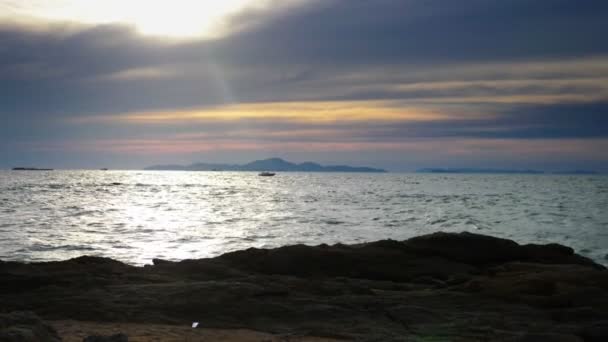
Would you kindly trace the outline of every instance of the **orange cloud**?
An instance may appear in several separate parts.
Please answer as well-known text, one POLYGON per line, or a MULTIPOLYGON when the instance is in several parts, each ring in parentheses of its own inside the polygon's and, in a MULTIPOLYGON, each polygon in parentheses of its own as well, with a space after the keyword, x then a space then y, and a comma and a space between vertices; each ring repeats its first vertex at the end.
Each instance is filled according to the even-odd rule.
POLYGON ((422 107, 406 107, 390 101, 336 101, 332 102, 286 102, 264 103, 249 103, 230 105, 199 109, 153 112, 131 113, 73 119, 78 122, 119 122, 135 124, 156 124, 202 122, 250 120, 284 121, 302 123, 318 123, 380 121, 425 121, 446 119, 452 117, 436 110, 422 107))

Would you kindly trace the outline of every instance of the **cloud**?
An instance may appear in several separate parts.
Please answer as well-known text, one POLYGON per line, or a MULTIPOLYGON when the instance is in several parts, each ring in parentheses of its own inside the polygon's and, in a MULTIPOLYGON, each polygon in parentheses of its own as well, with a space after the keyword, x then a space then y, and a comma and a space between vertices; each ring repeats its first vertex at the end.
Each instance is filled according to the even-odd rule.
MULTIPOLYGON (((516 151, 518 139, 530 145, 552 140, 574 145, 574 141, 606 139, 608 96, 608 45, 603 42, 608 26, 606 1, 589 0, 575 3, 565 0, 461 1, 317 0, 298 2, 297 6, 245 10, 232 17, 230 34, 216 39, 173 40, 141 35, 132 26, 37 22, 0 24, 0 144, 27 152, 35 146, 62 148, 74 147, 115 152, 121 141, 148 151, 164 142, 189 153, 232 147, 238 150, 277 150, 303 151, 305 145, 345 151, 375 151, 407 146, 433 151, 435 138, 474 152, 478 145, 456 144, 456 140, 497 142, 516 151)), ((123 150, 124 154, 140 152, 123 150)))
POLYGON ((269 61, 280 64, 308 64, 312 60, 324 65, 397 65, 407 63, 422 65, 460 61, 501 60, 519 58, 571 57, 594 54, 606 54, 608 47, 598 43, 607 24, 603 15, 608 7, 604 1, 586 1, 575 4, 566 0, 532 2, 523 0, 514 0, 498 2, 471 0, 447 3, 439 0, 420 1, 360 0, 330 0, 311 8, 269 20, 257 28, 218 42, 219 54, 236 63, 263 65, 269 61))
MULTIPOLYGON (((174 41, 142 36, 128 26, 113 25, 83 26, 52 24, 36 29, 5 25, 1 28, 0 83, 5 97, 16 98, 36 97, 36 101, 16 101, 2 111, 18 111, 23 115, 79 115, 183 108, 237 102, 250 102, 347 99, 426 98, 439 94, 448 98, 471 96, 473 101, 481 101, 474 88, 487 88, 487 84, 470 83, 449 92, 419 84, 434 76, 433 82, 459 81, 476 76, 493 79, 498 89, 488 89, 483 95, 495 95, 495 102, 517 102, 595 101, 599 95, 578 94, 539 94, 537 99, 505 93, 505 84, 497 82, 508 77, 530 78, 526 71, 547 77, 546 67, 553 71, 552 77, 562 76, 563 83, 580 74, 588 76, 598 67, 606 76, 606 44, 601 44, 603 28, 608 25, 599 14, 608 6, 603 1, 585 1, 574 8, 568 0, 530 2, 515 0, 507 2, 466 1, 455 4, 436 1, 343 1, 331 0, 294 7, 292 11, 253 10, 241 13, 233 21, 257 23, 218 40, 174 41)), ((534 86, 538 88, 552 87, 536 78, 534 86)), ((520 84, 523 92, 530 85, 520 84)))
POLYGON ((450 118, 440 112, 422 108, 409 108, 397 105, 387 101, 336 101, 322 102, 309 101, 305 102, 283 102, 228 105, 181 111, 153 112, 130 113, 105 116, 96 116, 72 119, 71 121, 77 123, 110 123, 115 122, 133 124, 187 124, 223 122, 245 121, 249 122, 256 121, 265 123, 280 122, 307 124, 334 124, 358 122, 401 122, 430 121, 450 118))

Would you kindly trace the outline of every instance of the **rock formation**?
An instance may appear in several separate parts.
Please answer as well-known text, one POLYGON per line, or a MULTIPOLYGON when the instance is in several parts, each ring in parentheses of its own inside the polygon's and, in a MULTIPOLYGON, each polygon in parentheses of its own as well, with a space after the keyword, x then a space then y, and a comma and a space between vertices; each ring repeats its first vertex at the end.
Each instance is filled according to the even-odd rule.
POLYGON ((283 334, 380 341, 489 341, 608 341, 608 270, 562 245, 521 245, 509 240, 468 233, 436 233, 399 242, 390 240, 354 245, 287 246, 275 249, 249 249, 226 254, 215 258, 175 262, 155 259, 153 265, 134 267, 110 259, 87 256, 60 262, 32 263, 0 262, 0 304, 4 312, 30 310, 48 320, 67 320, 171 324, 187 325, 200 321, 201 327, 224 328, 243 328, 283 334))

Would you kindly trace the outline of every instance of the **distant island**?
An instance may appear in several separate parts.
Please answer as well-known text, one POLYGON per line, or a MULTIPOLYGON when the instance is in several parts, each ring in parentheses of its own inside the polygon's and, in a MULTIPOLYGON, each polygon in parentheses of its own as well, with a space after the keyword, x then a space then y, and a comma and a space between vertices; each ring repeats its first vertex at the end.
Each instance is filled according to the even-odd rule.
POLYGON ((570 171, 561 171, 553 172, 555 174, 578 175, 595 175, 600 174, 599 172, 590 170, 572 170, 570 171))
POLYGON ((298 164, 289 162, 279 158, 268 158, 270 159, 258 160, 243 165, 235 164, 197 163, 189 165, 156 165, 145 168, 145 170, 169 170, 192 171, 270 171, 293 172, 360 172, 383 173, 387 170, 368 167, 357 167, 341 165, 337 165, 323 166, 317 163, 311 162, 306 162, 298 164))
POLYGON ((552 172, 547 172, 538 170, 528 169, 499 169, 477 168, 425 168, 415 171, 421 173, 472 173, 495 174, 548 174, 571 175, 594 175, 599 173, 595 171, 585 170, 558 171, 552 172))
POLYGON ((11 169, 14 171, 53 171, 53 169, 47 168, 42 168, 24 167, 15 167, 11 169))
POLYGON ((419 173, 481 173, 504 174, 543 174, 544 172, 542 171, 526 169, 500 169, 478 168, 424 168, 416 171, 419 173))

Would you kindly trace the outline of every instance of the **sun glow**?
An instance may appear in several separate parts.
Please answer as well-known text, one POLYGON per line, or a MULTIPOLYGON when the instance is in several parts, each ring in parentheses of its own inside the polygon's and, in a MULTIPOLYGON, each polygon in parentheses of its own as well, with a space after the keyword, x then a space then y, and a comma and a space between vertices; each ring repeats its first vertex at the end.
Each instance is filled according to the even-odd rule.
POLYGON ((260 6, 267 2, 263 0, 115 0, 94 1, 80 0, 0 0, 0 12, 12 16, 23 16, 56 21, 65 21, 92 24, 99 24, 120 23, 134 26, 140 33, 152 35, 178 37, 213 36, 220 34, 228 16, 246 8, 254 6, 260 6))

